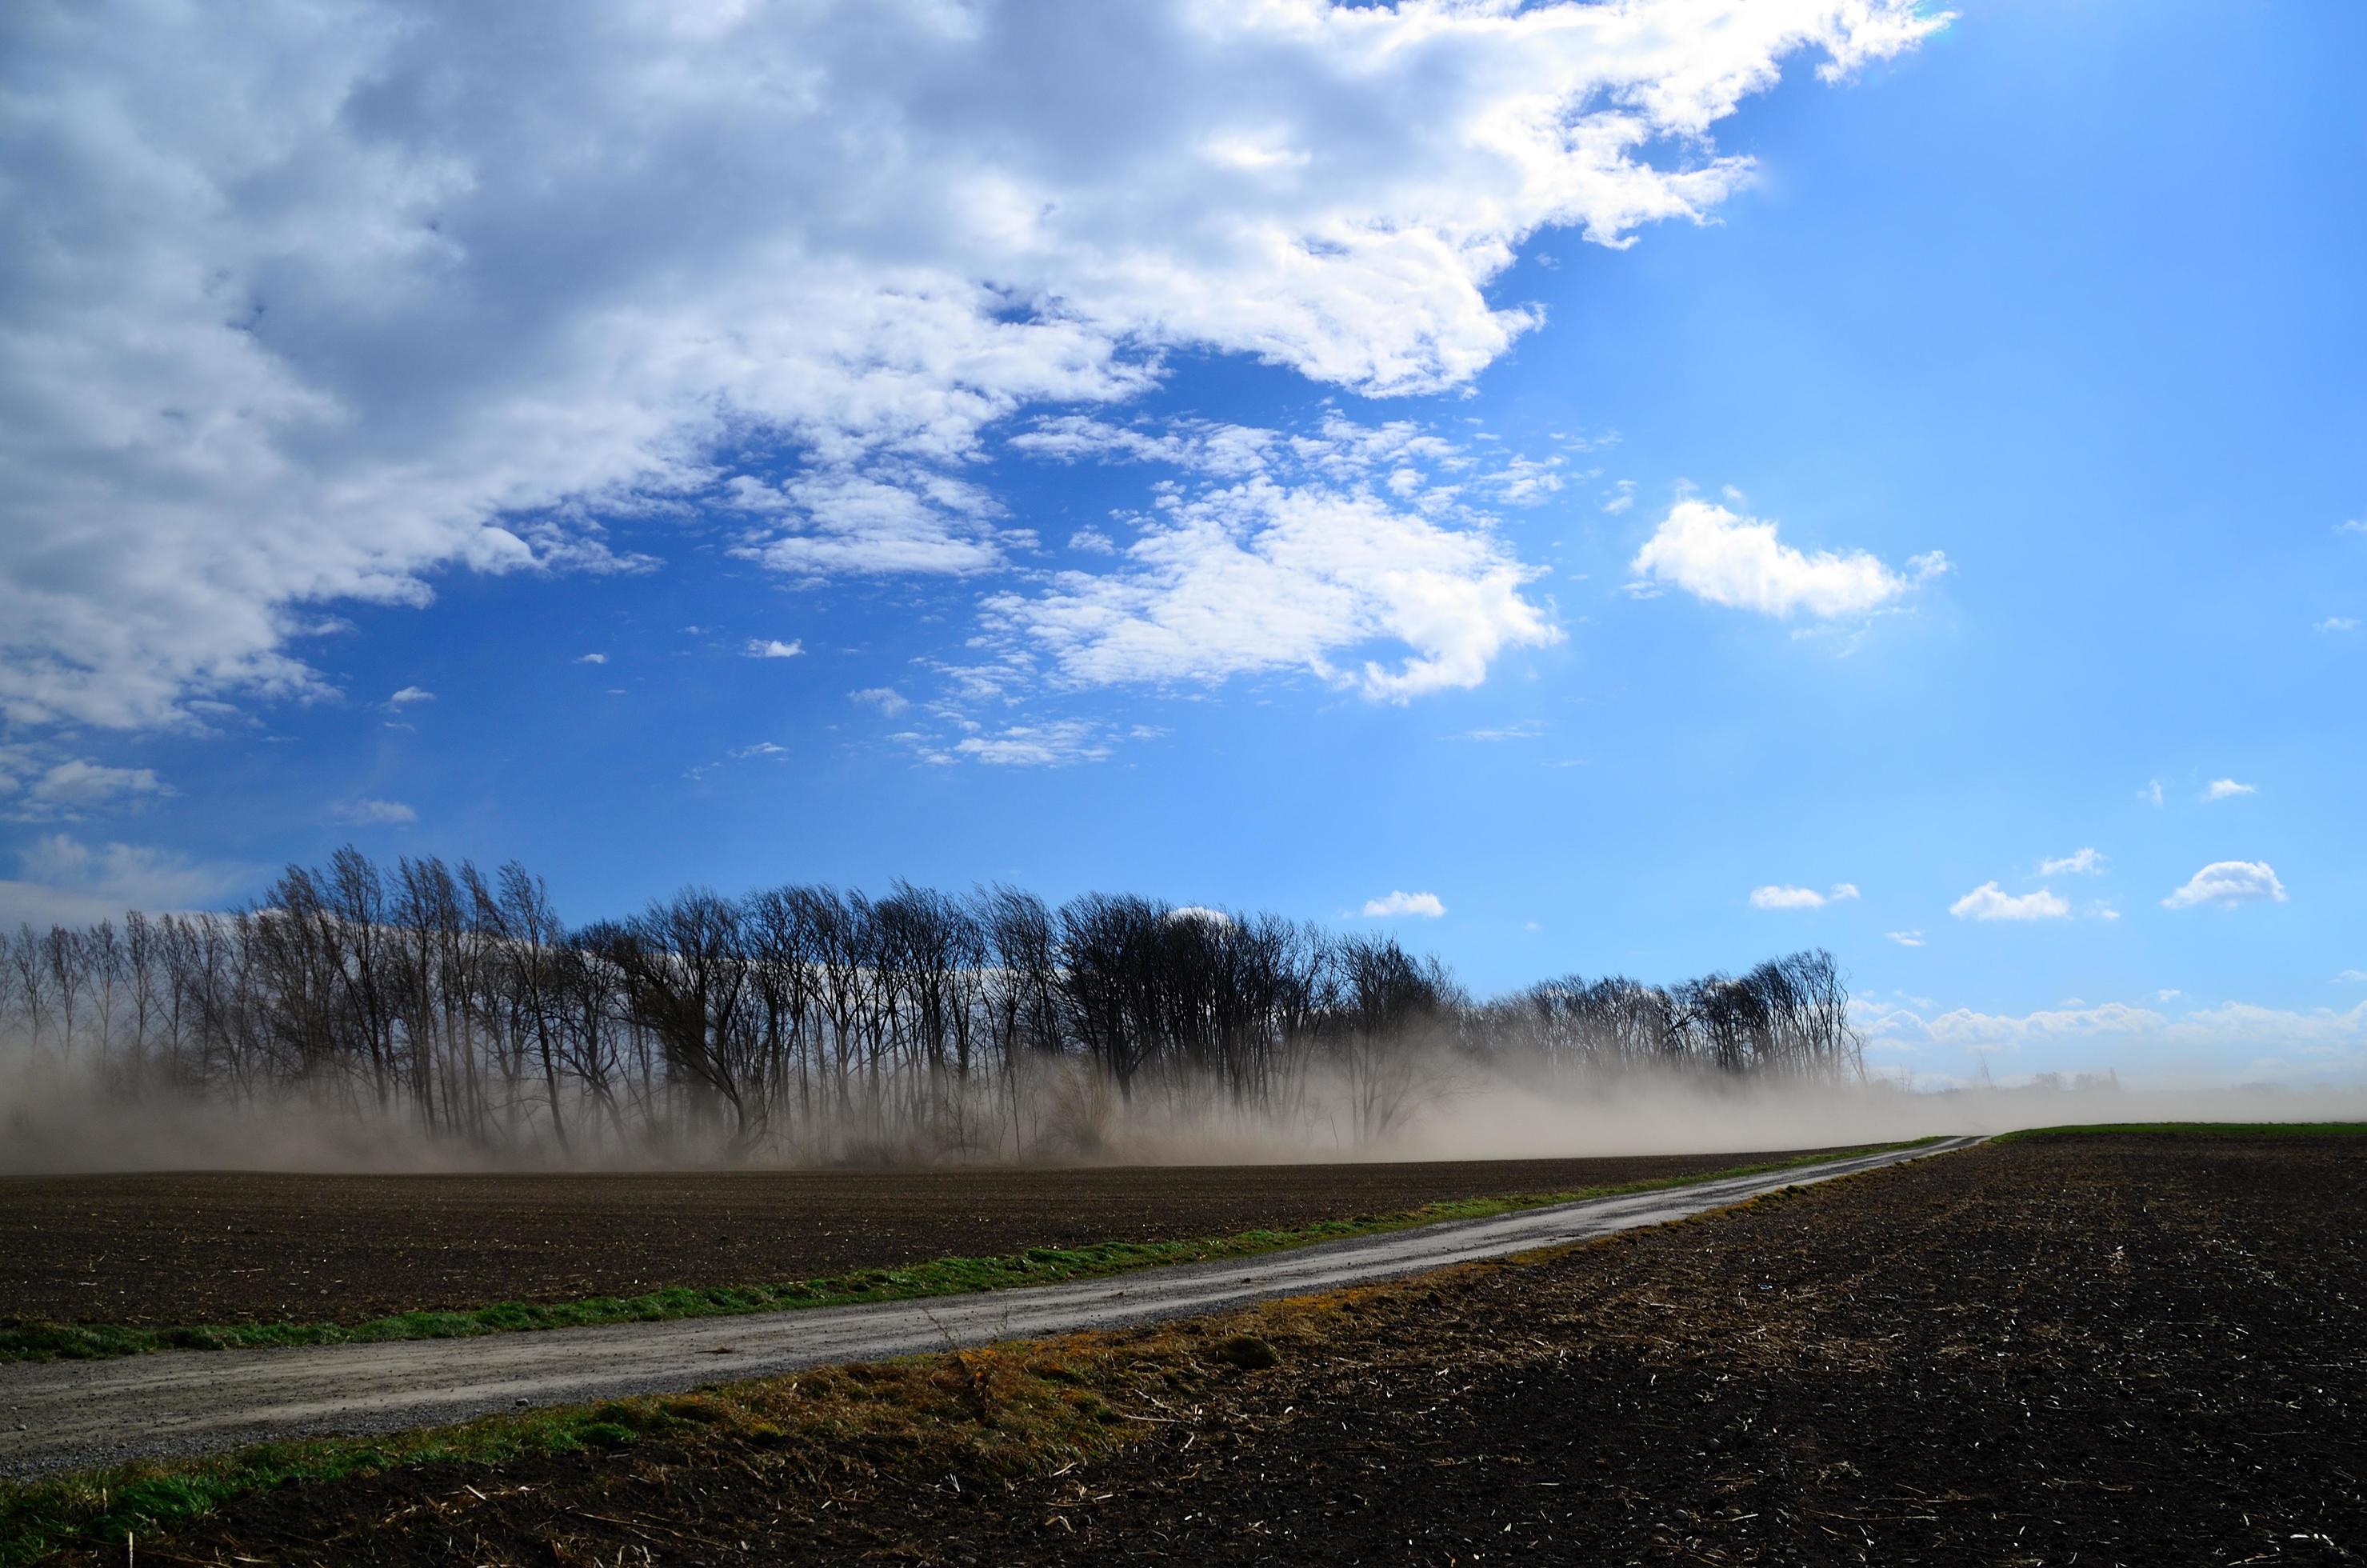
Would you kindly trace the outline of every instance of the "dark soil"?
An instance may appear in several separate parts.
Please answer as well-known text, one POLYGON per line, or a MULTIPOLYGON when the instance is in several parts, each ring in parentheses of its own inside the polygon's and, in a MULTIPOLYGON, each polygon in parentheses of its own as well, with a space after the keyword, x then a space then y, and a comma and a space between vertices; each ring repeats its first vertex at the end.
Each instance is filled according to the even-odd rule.
POLYGON ((351 1324, 409 1310, 636 1295, 662 1288, 783 1282, 866 1268, 1104 1242, 1182 1239, 1405 1210, 1436 1200, 1599 1187, 1767 1162, 1788 1154, 1730 1153, 1631 1158, 1208 1167, 408 1176, 220 1174, 0 1178, 0 1323, 39 1321, 137 1325, 291 1322, 351 1324))
POLYGON ((2359 1140, 2097 1139, 1993 1145, 1769 1199, 1747 1209, 1540 1261, 1462 1269, 1316 1305, 1281 1303, 1203 1324, 1115 1336, 1121 1351, 1169 1368, 1140 1438, 1104 1460, 1011 1481, 956 1473, 906 1453, 771 1449, 741 1436, 651 1437, 616 1454, 545 1458, 496 1469, 440 1467, 251 1496, 171 1540, 139 1542, 139 1562, 424 1563, 1204 1562, 2164 1564, 2355 1562, 2367 1555, 2367 1144, 2359 1140), (1251 1330, 1276 1347, 1278 1366, 1245 1371, 1208 1349, 1251 1330))

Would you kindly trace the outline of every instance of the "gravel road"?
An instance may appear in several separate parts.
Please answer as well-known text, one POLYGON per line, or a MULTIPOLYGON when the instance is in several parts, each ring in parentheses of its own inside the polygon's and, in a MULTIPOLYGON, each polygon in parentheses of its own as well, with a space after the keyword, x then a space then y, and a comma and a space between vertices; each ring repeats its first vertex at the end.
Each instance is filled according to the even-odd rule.
POLYGON ((1804 1186, 1967 1146, 1980 1140, 1961 1137, 1914 1149, 1304 1247, 1259 1257, 1147 1270, 1114 1278, 973 1295, 732 1317, 377 1345, 149 1355, 111 1360, 0 1365, 0 1475, 17 1479, 140 1458, 197 1454, 273 1438, 394 1431, 530 1406, 663 1392, 782 1373, 812 1365, 862 1360, 1213 1312, 1263 1298, 1319 1292, 1687 1218, 1784 1187, 1804 1186))

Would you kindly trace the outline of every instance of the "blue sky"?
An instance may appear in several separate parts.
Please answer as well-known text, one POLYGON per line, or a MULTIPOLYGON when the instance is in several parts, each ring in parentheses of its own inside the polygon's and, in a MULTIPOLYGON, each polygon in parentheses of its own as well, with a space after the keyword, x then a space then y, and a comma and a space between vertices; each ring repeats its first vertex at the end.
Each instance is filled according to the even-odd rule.
POLYGON ((235 26, 28 8, 2 25, 0 263, 0 869, 9 919, 236 902, 281 864, 336 846, 527 861, 581 919, 689 884, 1014 881, 1053 896, 1112 887, 1397 929, 1483 992, 1567 971, 1670 978, 1819 943, 1844 958, 1880 1064, 1928 1083, 2106 1066, 2141 1077, 2356 1082, 2366 1069, 2367 373, 2367 113, 2353 87, 2367 17, 2354 6, 2054 4, 1662 5, 1331 11, 1312 3, 1256 10, 889 6, 786 17, 732 5, 521 38, 429 6, 319 20, 260 6, 235 26))

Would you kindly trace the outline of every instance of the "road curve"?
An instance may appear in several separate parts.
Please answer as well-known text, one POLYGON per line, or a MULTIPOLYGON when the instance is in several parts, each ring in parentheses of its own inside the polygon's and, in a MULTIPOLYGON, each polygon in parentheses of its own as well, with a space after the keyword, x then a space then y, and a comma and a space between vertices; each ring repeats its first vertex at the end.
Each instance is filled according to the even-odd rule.
POLYGON ((154 1354, 109 1360, 0 1364, 0 1476, 17 1479, 130 1460, 206 1453, 276 1437, 383 1433, 529 1406, 684 1390, 800 1369, 1215 1312, 1265 1298, 1318 1292, 1681 1220, 1786 1187, 1804 1186, 1965 1147, 1980 1140, 1956 1137, 1922 1147, 1311 1245, 1259 1256, 1150 1269, 1105 1278, 961 1296, 705 1319, 367 1345, 154 1354))

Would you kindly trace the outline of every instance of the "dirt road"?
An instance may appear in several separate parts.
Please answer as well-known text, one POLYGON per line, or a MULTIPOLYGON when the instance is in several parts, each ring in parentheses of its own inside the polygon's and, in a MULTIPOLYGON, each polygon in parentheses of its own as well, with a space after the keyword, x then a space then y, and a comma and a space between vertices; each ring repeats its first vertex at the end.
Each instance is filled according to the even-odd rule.
POLYGON ((1784 1187, 1802 1186, 1971 1145, 1970 1138, 1777 1172, 1400 1232, 1245 1259, 973 1296, 708 1320, 321 1348, 172 1353, 112 1360, 0 1365, 0 1473, 17 1478, 123 1460, 221 1449, 266 1438, 402 1429, 526 1406, 678 1390, 830 1362, 874 1359, 935 1349, 1209 1312, 1267 1297, 1315 1292, 1680 1220, 1784 1187))

